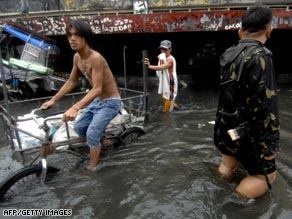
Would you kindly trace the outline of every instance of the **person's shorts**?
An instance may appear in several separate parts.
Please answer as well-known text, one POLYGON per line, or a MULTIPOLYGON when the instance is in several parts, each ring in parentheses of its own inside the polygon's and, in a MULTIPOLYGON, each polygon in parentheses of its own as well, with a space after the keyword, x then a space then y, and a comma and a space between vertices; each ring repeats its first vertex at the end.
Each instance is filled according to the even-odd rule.
POLYGON ((74 125, 74 129, 78 135, 84 137, 86 136, 87 144, 90 147, 97 147, 101 146, 101 138, 104 131, 112 119, 118 114, 121 109, 121 98, 110 98, 102 100, 98 98, 94 99, 86 108, 77 120, 74 125))
POLYGON ((269 174, 275 171, 276 169, 275 159, 270 160, 266 160, 262 158, 260 158, 258 153, 256 152, 254 147, 251 142, 248 140, 243 143, 235 150, 232 151, 226 146, 227 144, 222 143, 216 146, 218 149, 222 154, 234 157, 241 163, 248 172, 251 175, 255 175, 259 174, 262 175, 269 174))

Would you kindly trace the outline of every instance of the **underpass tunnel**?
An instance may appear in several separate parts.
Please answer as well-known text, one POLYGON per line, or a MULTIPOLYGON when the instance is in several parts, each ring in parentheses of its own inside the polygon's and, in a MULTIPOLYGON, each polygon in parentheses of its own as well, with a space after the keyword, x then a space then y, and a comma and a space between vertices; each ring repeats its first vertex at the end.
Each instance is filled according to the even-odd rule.
MULTIPOLYGON (((190 75, 196 88, 200 89, 205 88, 213 88, 218 85, 219 75, 219 57, 227 48, 237 43, 238 39, 237 29, 232 31, 211 31, 164 33, 146 33, 118 34, 104 34, 94 35, 92 42, 93 48, 101 53, 107 60, 114 74, 121 77, 124 73, 124 65, 126 68, 126 74, 132 76, 142 76, 142 51, 146 49, 152 65, 157 63, 157 57, 160 52, 158 48, 160 41, 167 39, 171 41, 173 46, 172 53, 177 61, 177 70, 178 76, 183 75, 190 75), (123 49, 125 52, 126 62, 124 63, 123 56, 123 49)), ((282 29, 280 30, 274 29, 270 38, 265 45, 273 52, 274 68, 278 79, 281 74, 286 76, 279 82, 283 83, 291 82, 290 80, 292 73, 290 65, 290 60, 289 52, 292 51, 292 42, 291 44, 292 33, 292 29, 282 29)), ((56 67, 56 71, 58 71, 70 73, 72 65, 72 60, 74 53, 68 44, 66 36, 50 36, 56 40, 61 52, 59 63, 56 67)), ((149 77, 155 76, 155 71, 149 71, 149 77)))

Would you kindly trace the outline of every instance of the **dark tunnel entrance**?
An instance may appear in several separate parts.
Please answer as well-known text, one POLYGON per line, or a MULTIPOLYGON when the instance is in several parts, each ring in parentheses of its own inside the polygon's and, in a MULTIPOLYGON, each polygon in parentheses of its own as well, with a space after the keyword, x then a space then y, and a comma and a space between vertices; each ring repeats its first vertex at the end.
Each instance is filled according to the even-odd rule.
MULTIPOLYGON (((178 76, 183 75, 190 75, 193 80, 195 85, 199 88, 207 88, 216 87, 219 73, 219 56, 229 47, 238 41, 237 31, 212 31, 207 32, 187 32, 165 33, 152 33, 112 34, 105 34, 95 35, 93 39, 93 48, 100 52, 107 60, 112 69, 113 73, 118 76, 124 75, 124 65, 123 52, 124 50, 126 59, 125 66, 127 75, 136 76, 142 76, 142 51, 147 50, 151 63, 156 64, 159 52, 158 47, 161 40, 168 39, 173 42, 173 49, 172 53, 175 57, 177 61, 177 70, 178 76)), ((265 45, 274 53, 274 65, 277 76, 281 74, 292 74, 288 53, 292 50, 292 44, 290 41, 292 37, 292 29, 285 30, 273 30, 271 37, 265 45)), ((72 59, 74 52, 70 49, 66 36, 50 36, 54 38, 61 50, 61 55, 59 63, 56 70, 69 73, 72 66, 72 59)), ((149 70, 149 76, 155 76, 155 72, 149 70)))

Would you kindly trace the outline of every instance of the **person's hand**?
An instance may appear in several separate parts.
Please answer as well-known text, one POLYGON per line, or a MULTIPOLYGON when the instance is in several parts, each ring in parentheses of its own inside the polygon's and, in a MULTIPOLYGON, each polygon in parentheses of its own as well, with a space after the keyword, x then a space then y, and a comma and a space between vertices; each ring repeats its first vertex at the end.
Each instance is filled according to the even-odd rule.
POLYGON ((74 107, 72 107, 63 114, 62 122, 63 121, 65 122, 70 121, 74 121, 78 114, 78 110, 77 108, 73 106, 74 107))
POLYGON ((266 160, 271 160, 275 158, 277 156, 278 152, 273 153, 272 155, 266 156, 263 155, 263 158, 266 160))
POLYGON ((50 100, 46 102, 41 105, 41 109, 47 109, 51 107, 53 105, 54 105, 55 102, 52 100, 50 100))
POLYGON ((149 58, 144 58, 144 64, 147 66, 151 65, 150 64, 150 62, 149 58))

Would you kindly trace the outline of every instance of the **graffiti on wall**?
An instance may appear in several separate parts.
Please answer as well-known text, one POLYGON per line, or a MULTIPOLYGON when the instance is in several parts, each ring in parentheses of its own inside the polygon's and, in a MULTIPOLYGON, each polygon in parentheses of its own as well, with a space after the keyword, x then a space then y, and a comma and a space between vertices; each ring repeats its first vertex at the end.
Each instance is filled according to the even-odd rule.
MULTIPOLYGON (((143 1, 137 0, 47 0, 43 1, 37 0, 0 0, 0 11, 2 15, 6 13, 19 13, 22 9, 21 2, 28 2, 29 6, 30 6, 29 10, 30 12, 49 11, 84 11, 88 10, 93 11, 97 10, 101 11, 105 9, 116 10, 120 9, 129 10, 133 10, 135 2, 142 2, 147 3, 148 8, 164 8, 173 7, 177 8, 184 7, 182 8, 201 6, 206 6, 208 7, 221 5, 226 6, 226 5, 230 6, 235 5, 237 6, 255 3, 259 1, 253 0, 147 0, 143 1)), ((262 3, 269 4, 281 4, 279 5, 291 4, 292 2, 291 0, 261 0, 262 3)))
MULTIPOLYGON (((17 20, 12 19, 11 21, 25 26, 28 30, 33 30, 41 34, 50 35, 66 35, 66 23, 71 19, 80 19, 84 20, 89 23, 91 27, 94 34, 123 33, 132 33, 133 19, 126 17, 102 16, 96 16, 84 15, 86 16, 81 16, 59 17, 49 17, 37 19, 15 19, 17 20)), ((0 22, 0 27, 6 22, 0 22)))
MULTIPOLYGON (((46 35, 65 35, 66 25, 69 19, 82 19, 86 21, 91 25, 92 29, 95 34, 134 33, 177 32, 200 31, 219 31, 224 30, 226 31, 240 28, 240 19, 244 11, 242 10, 230 10, 228 11, 209 11, 187 12, 159 13, 138 15, 140 14, 124 15, 101 15, 103 16, 93 15, 63 16, 59 17, 48 17, 25 19, 15 19, 9 20, 23 25, 27 28, 46 35)), ((278 9, 273 11, 273 28, 283 29, 292 28, 292 12, 278 9)), ((1 26, 6 21, 0 21, 1 26)))
POLYGON ((250 3, 254 3, 257 1, 255 0, 175 0, 171 1, 167 0, 149 0, 149 7, 179 7, 192 6, 211 5, 230 4, 250 3))

